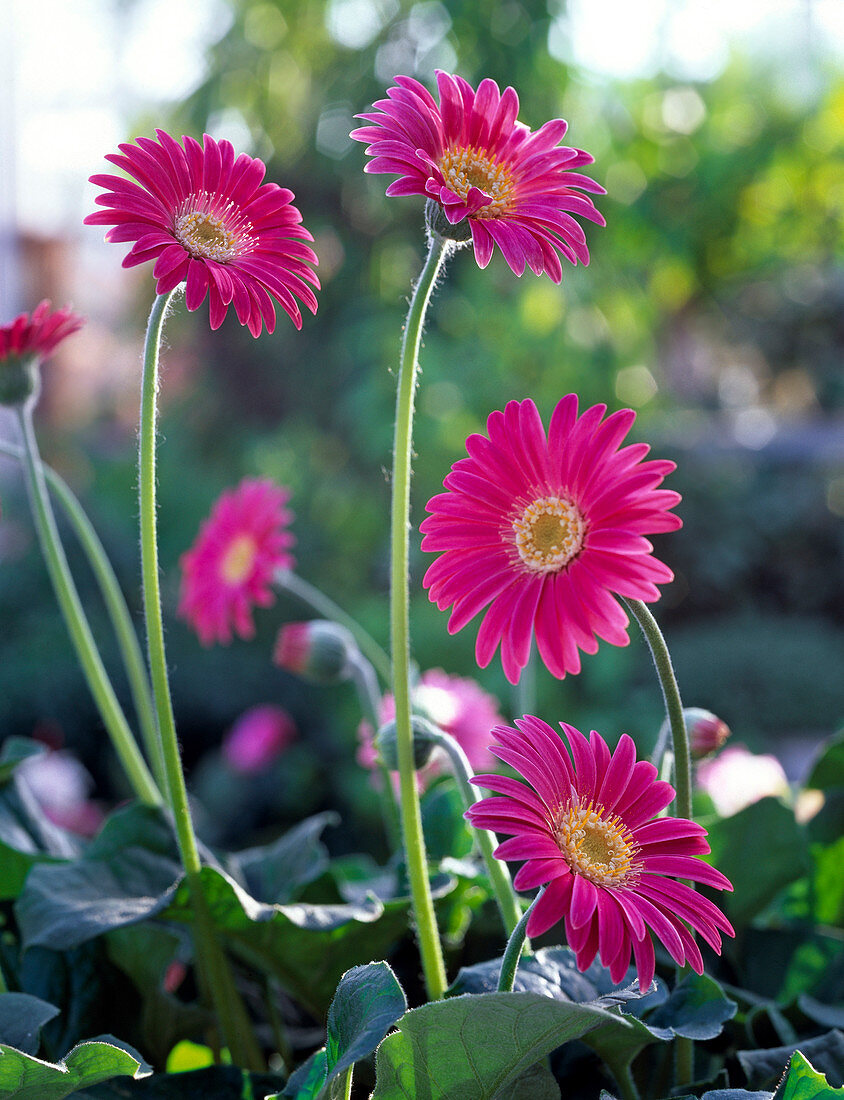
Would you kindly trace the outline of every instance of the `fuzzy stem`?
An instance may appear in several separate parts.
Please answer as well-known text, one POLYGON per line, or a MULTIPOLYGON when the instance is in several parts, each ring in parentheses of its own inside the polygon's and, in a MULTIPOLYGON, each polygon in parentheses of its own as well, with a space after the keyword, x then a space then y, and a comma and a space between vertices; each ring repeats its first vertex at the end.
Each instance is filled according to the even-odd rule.
POLYGON ((426 310, 439 271, 452 246, 439 235, 431 234, 425 264, 412 295, 402 343, 397 391, 391 515, 391 586, 390 595, 392 666, 403 839, 417 936, 428 995, 431 1000, 442 999, 446 986, 445 969, 429 882, 419 799, 415 776, 410 701, 410 655, 408 578, 412 428, 419 349, 426 310))
MULTIPOLYGON (((624 602, 639 624, 650 649, 662 691, 671 732, 674 761, 674 784, 676 792, 675 811, 677 817, 691 819, 692 813, 692 796, 691 767, 688 734, 683 714, 682 703, 669 652, 663 635, 652 613, 642 601, 625 598, 624 602)), ((693 1042, 690 1038, 678 1037, 675 1044, 675 1084, 679 1087, 689 1084, 693 1078, 694 1052, 693 1042)), ((689 885, 693 890, 695 885, 689 881, 689 885)))
MULTIPOLYGON (((505 864, 495 858, 493 852, 497 842, 493 833, 483 828, 473 828, 475 840, 487 866, 489 876, 507 935, 511 936, 522 916, 522 907, 514 890, 509 872, 505 864)), ((468 810, 477 800, 476 789, 471 782, 473 771, 466 755, 456 739, 438 728, 436 734, 431 733, 428 738, 442 748, 447 754, 465 806, 468 810)), ((525 939, 525 949, 530 950, 529 942, 525 939)))
POLYGON ((508 941, 502 960, 497 990, 499 992, 512 992, 517 968, 526 936, 527 925, 531 914, 545 891, 546 887, 542 886, 529 907, 525 912, 513 931, 508 941))
POLYGON ((174 293, 157 296, 150 312, 145 341, 139 439, 139 503, 143 593, 149 662, 168 792, 181 859, 185 871, 194 914, 194 937, 200 982, 210 997, 218 1017, 224 1040, 236 1064, 259 1072, 264 1064, 248 1015, 235 985, 228 961, 219 942, 204 889, 199 853, 191 816, 177 738, 166 663, 159 577, 156 504, 156 447, 159 350, 165 313, 174 293))
POLYGON ((389 657, 382 648, 350 615, 320 590, 292 571, 281 569, 275 573, 274 582, 279 588, 288 592, 307 604, 325 618, 346 627, 353 636, 359 648, 381 677, 385 684, 390 684, 392 680, 392 670, 389 657))
POLYGON ((32 421, 33 401, 17 408, 23 441, 23 466, 28 494, 41 549, 56 596, 79 661, 117 755, 137 797, 144 803, 154 806, 161 805, 161 795, 140 751, 104 667, 67 562, 50 502, 32 421))
MULTIPOLYGON (((113 627, 126 672, 148 759, 150 760, 157 785, 162 791, 166 785, 149 679, 142 652, 125 599, 104 547, 80 502, 63 478, 42 460, 41 467, 48 486, 62 507, 86 555, 97 582, 113 627)), ((0 441, 0 451, 23 462, 24 452, 20 447, 0 441)))

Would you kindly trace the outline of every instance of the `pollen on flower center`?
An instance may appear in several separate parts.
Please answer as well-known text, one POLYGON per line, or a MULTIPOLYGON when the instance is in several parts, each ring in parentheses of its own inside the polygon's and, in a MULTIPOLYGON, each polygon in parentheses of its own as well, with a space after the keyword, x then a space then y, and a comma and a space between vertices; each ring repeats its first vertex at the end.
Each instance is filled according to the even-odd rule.
POLYGON ((241 583, 248 575, 254 564, 257 547, 255 540, 251 535, 243 534, 234 539, 222 559, 220 567, 221 576, 226 583, 233 585, 241 583))
POLYGON ((508 210, 513 198, 513 187, 511 175, 506 166, 474 148, 458 146, 445 151, 440 159, 439 164, 447 186, 465 200, 471 187, 477 187, 492 199, 491 203, 477 211, 474 216, 478 218, 497 217, 508 210))
POLYGON ((583 545, 586 527, 584 519, 579 510, 572 502, 560 497, 552 496, 534 500, 512 524, 517 549, 522 561, 530 571, 546 573, 560 571, 579 553, 583 545))
POLYGON ((223 264, 237 258, 250 249, 254 242, 251 236, 251 225, 232 203, 220 208, 219 204, 215 204, 213 196, 203 192, 189 197, 174 218, 173 231, 177 239, 192 256, 201 259, 210 259, 223 264))
POLYGON ((617 816, 608 814, 604 808, 591 802, 584 804, 576 803, 563 810, 554 827, 555 839, 572 870, 600 886, 617 886, 631 881, 636 872, 635 859, 638 849, 631 833, 617 816))

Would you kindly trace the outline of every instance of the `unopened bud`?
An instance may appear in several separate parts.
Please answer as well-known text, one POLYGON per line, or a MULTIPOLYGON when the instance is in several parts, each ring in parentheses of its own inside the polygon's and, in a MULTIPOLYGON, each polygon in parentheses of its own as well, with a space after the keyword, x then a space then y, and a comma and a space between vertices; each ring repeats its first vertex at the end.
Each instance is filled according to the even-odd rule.
POLYGON ((25 354, 20 356, 12 354, 0 359, 0 404, 12 407, 23 406, 31 397, 36 397, 40 391, 40 362, 37 355, 25 354))
POLYGON ((713 753, 723 746, 731 732, 725 722, 709 711, 701 708, 684 708, 683 714, 689 739, 690 752, 693 759, 701 759, 713 753))
POLYGON ((350 631, 338 624, 327 620, 313 620, 308 622, 290 623, 283 625, 278 634, 273 656, 274 663, 284 669, 313 682, 326 684, 339 682, 349 679, 352 674, 357 646, 350 631))
MULTIPOLYGON (((436 726, 421 716, 413 715, 411 719, 413 738, 414 769, 419 770, 428 764, 440 734, 436 726)), ((375 746, 386 767, 392 771, 398 770, 397 736, 395 719, 380 727, 375 739, 375 746)))

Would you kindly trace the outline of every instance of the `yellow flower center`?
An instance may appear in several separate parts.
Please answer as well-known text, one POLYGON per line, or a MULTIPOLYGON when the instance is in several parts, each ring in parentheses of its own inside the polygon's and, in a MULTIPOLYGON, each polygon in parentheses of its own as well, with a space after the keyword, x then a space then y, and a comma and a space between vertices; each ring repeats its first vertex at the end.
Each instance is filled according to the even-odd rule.
POLYGON ((220 263, 226 263, 242 255, 251 249, 255 243, 251 235, 252 226, 235 204, 221 202, 219 196, 206 192, 199 192, 188 197, 174 217, 173 230, 175 236, 187 251, 196 258, 213 260, 220 263))
POLYGON ((438 164, 449 188, 465 200, 471 187, 477 187, 492 199, 491 203, 479 210, 474 216, 481 219, 498 217, 509 209, 513 196, 513 182, 510 172, 505 165, 475 148, 458 146, 444 152, 438 164))
POLYGON ((524 564, 530 571, 544 573, 559 572, 581 551, 587 526, 578 508, 570 501, 555 495, 534 500, 512 524, 517 550, 524 564))
POLYGON ((254 539, 250 535, 245 534, 237 536, 228 548, 222 560, 220 572, 223 579, 227 584, 234 585, 244 581, 253 567, 257 547, 254 539))
POLYGON ((636 859, 638 848, 632 835, 619 817, 609 814, 601 805, 595 806, 591 801, 585 805, 577 803, 563 811, 554 828, 555 839, 572 870, 584 876, 598 886, 616 886, 630 882, 637 870, 636 859))

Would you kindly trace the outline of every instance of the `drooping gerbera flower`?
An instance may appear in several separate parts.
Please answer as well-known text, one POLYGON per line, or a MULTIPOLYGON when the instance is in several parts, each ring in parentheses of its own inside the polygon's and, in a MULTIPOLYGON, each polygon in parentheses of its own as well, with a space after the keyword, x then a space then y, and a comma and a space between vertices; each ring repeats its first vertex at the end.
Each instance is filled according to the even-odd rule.
POLYGON ((194 545, 181 557, 182 581, 178 612, 196 631, 203 645, 231 642, 233 631, 243 638, 253 637, 254 627, 251 610, 253 606, 269 607, 274 598, 270 585, 276 569, 293 568, 294 560, 288 550, 295 540, 287 528, 293 516, 284 506, 290 494, 267 479, 245 479, 237 487, 222 494, 202 526, 194 545))
POLYGON ((602 186, 575 170, 593 161, 591 154, 558 144, 568 129, 564 119, 550 120, 534 133, 517 119, 519 100, 514 88, 507 87, 502 94, 494 80, 483 79, 476 92, 462 77, 436 72, 440 103, 414 78, 398 76, 386 99, 374 103, 375 111, 357 116, 372 124, 352 131, 351 137, 369 144, 366 152, 373 157, 364 170, 371 173, 396 173, 401 177, 388 186, 387 195, 423 195, 439 204, 452 225, 467 219, 478 265, 486 268, 496 243, 513 271, 520 276, 527 266, 538 275, 546 272, 555 283, 561 282, 562 270, 558 252, 572 263, 590 261, 585 235, 574 214, 603 225, 603 217, 583 192, 604 193, 602 186))
POLYGON ((84 319, 66 307, 51 312, 51 302, 45 299, 30 313, 21 313, 8 324, 0 327, 0 404, 14 405, 26 399, 37 384, 36 376, 39 363, 50 354, 62 340, 82 327, 84 319))
POLYGON ((119 146, 122 155, 112 154, 105 158, 135 178, 136 183, 119 176, 100 174, 91 177, 91 183, 108 189, 95 200, 106 209, 85 217, 85 224, 114 226, 105 236, 111 242, 135 242, 122 264, 128 268, 153 259, 157 294, 166 294, 185 281, 187 309, 196 311, 208 294, 211 329, 218 329, 232 303, 239 320, 257 338, 264 324, 270 333, 275 327, 274 297, 299 329, 302 323, 297 297, 315 314, 318 303, 311 287, 319 288, 319 280, 308 264, 317 264, 317 256, 305 242, 314 240, 301 223, 300 211, 292 204, 293 192, 274 183, 264 183, 265 164, 243 153, 236 157, 231 143, 204 136, 202 145, 185 135, 181 144, 163 130, 156 130, 158 141, 143 137, 119 146))
POLYGON ((432 498, 426 507, 432 514, 421 523, 423 550, 443 553, 427 570, 423 583, 441 610, 454 605, 447 629, 454 634, 489 604, 478 633, 475 657, 482 668, 490 662, 500 641, 504 674, 514 684, 527 662, 534 631, 541 658, 555 677, 580 670, 579 650, 594 654, 600 637, 615 645, 627 645, 627 617, 612 594, 652 602, 660 597, 656 585, 672 580, 673 573, 654 557, 645 535, 680 528, 681 520, 669 511, 680 500, 679 493, 657 488, 676 464, 663 460, 642 461, 649 449, 645 443, 619 447, 636 416, 631 410, 619 410, 605 419, 606 405, 593 406, 579 415, 576 395, 562 398, 552 415, 547 436, 533 401, 511 402, 488 417, 488 437, 476 433, 467 439, 468 457, 457 461, 443 483, 448 491, 432 498))
POLYGON ((232 770, 241 774, 255 774, 264 770, 289 748, 297 736, 296 726, 290 715, 281 707, 271 704, 252 707, 241 714, 224 738, 221 748, 222 757, 232 770))
POLYGON ((561 723, 570 750, 549 725, 527 715, 512 727, 496 726, 493 753, 517 770, 527 781, 496 775, 480 775, 473 781, 497 794, 480 800, 466 814, 473 825, 511 835, 496 850, 497 859, 525 861, 513 881, 517 890, 548 884, 527 923, 527 936, 539 936, 563 920, 566 938, 583 972, 598 955, 616 983, 622 980, 633 955, 641 989, 648 989, 655 971, 653 933, 679 965, 686 963, 701 974, 703 960, 689 928, 695 930, 720 955, 722 934, 735 935, 729 921, 716 905, 677 879, 686 879, 720 889, 733 889, 724 875, 698 858, 709 851, 704 828, 687 819, 657 816, 675 797, 672 785, 657 778, 657 769, 648 761, 637 761, 633 739, 623 734, 613 753, 595 730, 588 739, 574 727, 561 723))

